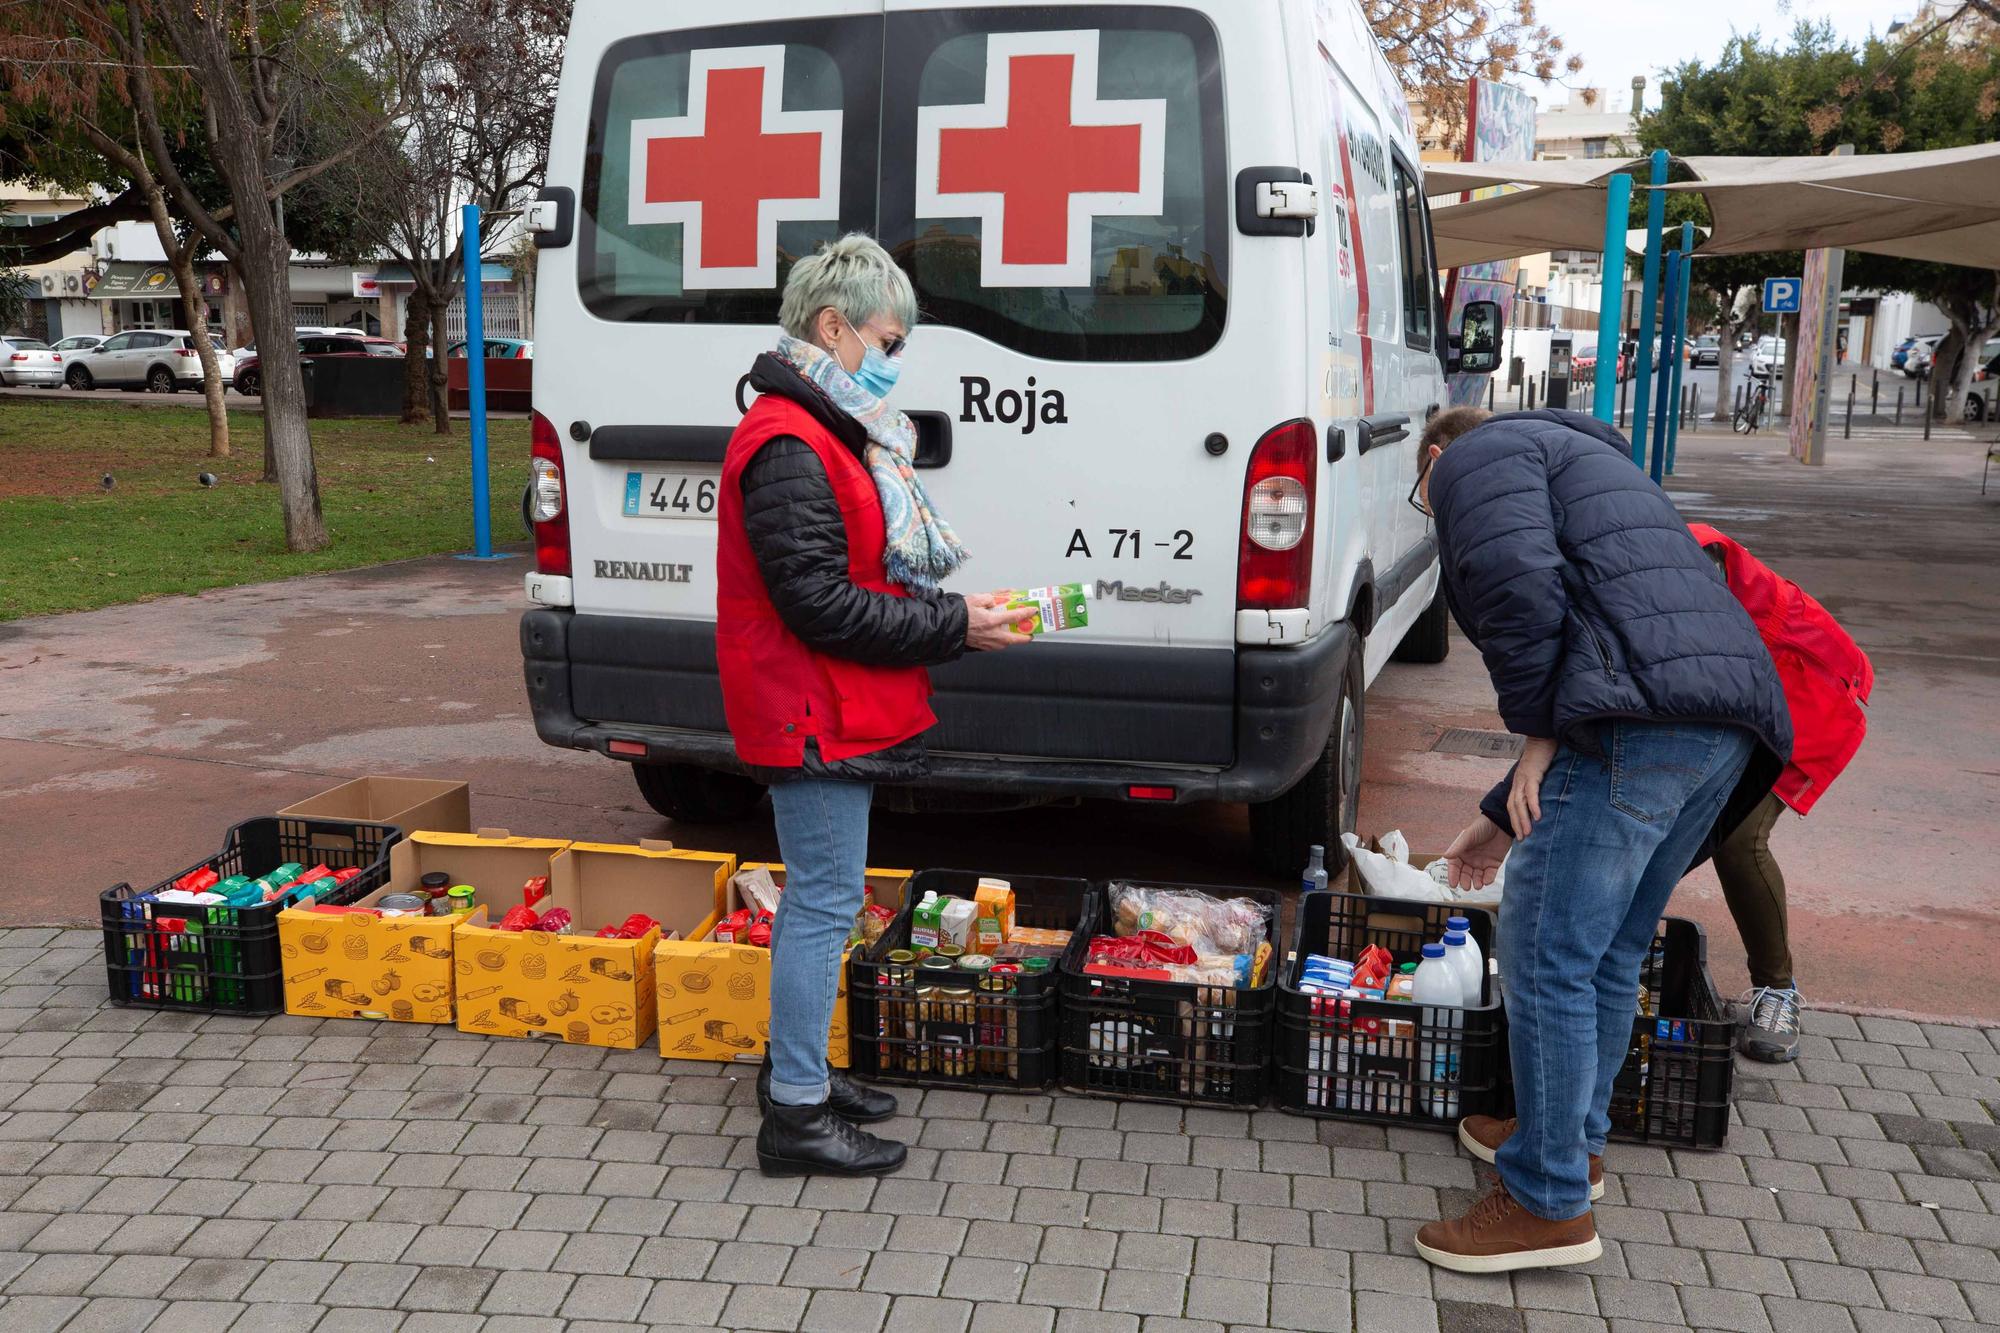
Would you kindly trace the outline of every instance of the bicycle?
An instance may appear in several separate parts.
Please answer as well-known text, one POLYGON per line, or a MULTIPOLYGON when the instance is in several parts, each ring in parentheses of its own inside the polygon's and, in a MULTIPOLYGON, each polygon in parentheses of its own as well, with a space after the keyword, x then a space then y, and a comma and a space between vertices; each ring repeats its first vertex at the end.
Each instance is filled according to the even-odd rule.
POLYGON ((1757 431, 1768 409, 1770 386, 1768 381, 1754 379, 1743 404, 1736 408, 1732 416, 1732 428, 1736 433, 1749 434, 1757 431))

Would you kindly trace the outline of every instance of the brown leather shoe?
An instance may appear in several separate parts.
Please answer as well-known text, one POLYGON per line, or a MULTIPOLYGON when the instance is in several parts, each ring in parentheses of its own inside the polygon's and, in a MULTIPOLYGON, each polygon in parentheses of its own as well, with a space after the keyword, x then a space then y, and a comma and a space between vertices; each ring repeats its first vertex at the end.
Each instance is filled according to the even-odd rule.
POLYGON ((1589 1263, 1603 1253, 1590 1210, 1566 1221, 1553 1222, 1538 1217, 1521 1207, 1501 1185, 1474 1206, 1462 1218, 1426 1223, 1415 1236, 1418 1253, 1433 1265, 1464 1273, 1491 1273, 1589 1263))
MULTIPOLYGON (((1495 1161, 1498 1149, 1515 1131, 1518 1121, 1513 1118, 1503 1119, 1487 1116, 1470 1116, 1459 1122, 1458 1137, 1463 1147, 1474 1156, 1490 1164, 1495 1161)), ((1589 1157, 1590 1197, 1592 1201, 1601 1199, 1604 1193, 1602 1157, 1594 1154, 1589 1157)))

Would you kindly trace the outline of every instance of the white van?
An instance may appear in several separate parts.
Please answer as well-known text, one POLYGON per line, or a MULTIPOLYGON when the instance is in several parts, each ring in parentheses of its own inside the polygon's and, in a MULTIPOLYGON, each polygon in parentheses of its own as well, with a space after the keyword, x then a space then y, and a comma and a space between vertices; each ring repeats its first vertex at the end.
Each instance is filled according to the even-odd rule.
MULTIPOLYGON (((1441 661, 1448 643, 1430 522, 1411 502, 1422 422, 1445 401, 1449 361, 1414 138, 1402 93, 1352 0, 954 4, 938 0, 740 0, 712 22, 678 27, 683 8, 578 0, 570 34, 538 231, 533 511, 538 558, 522 632, 529 695, 542 739, 632 762, 645 799, 677 821, 740 818, 761 794, 735 763, 714 673, 715 486, 754 357, 773 346, 781 289, 793 259, 850 230, 874 233, 913 277, 923 312, 894 401, 919 422, 926 483, 972 552, 961 591, 1088 581, 1098 592, 1089 628, 937 670, 930 789, 977 802, 1086 797, 1145 802, 1248 801, 1259 863, 1285 874, 1355 821, 1365 685, 1392 656, 1441 661)), ((1490 339, 1478 339, 1462 371, 1491 370, 1490 339)))

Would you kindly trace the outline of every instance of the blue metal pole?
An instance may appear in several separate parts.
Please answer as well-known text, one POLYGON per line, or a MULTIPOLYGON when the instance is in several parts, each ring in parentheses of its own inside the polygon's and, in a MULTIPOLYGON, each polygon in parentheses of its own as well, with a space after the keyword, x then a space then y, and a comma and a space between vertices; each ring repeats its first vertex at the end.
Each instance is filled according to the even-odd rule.
MULTIPOLYGON (((1644 258, 1640 321, 1637 336, 1637 365, 1632 434, 1632 457, 1635 465, 1644 467, 1646 456, 1648 390, 1651 384, 1655 317, 1659 292, 1665 195, 1662 190, 1655 188, 1648 191, 1647 218, 1647 244, 1644 258)), ((1667 181, 1669 154, 1663 148, 1652 153, 1649 181, 1652 186, 1663 186, 1667 181)))
POLYGON ((1678 317, 1679 294, 1681 285, 1682 251, 1675 249, 1667 254, 1663 272, 1661 321, 1663 362, 1656 387, 1657 400, 1651 440, 1650 475, 1655 484, 1663 480, 1665 460, 1665 442, 1672 416, 1671 394, 1675 368, 1664 361, 1674 353, 1670 331, 1678 317))
POLYGON ((1621 172, 1608 182, 1600 287, 1597 371, 1594 383, 1594 416, 1608 424, 1612 422, 1616 406, 1618 347, 1620 340, 1632 179, 1621 172))
POLYGON ((1682 386, 1691 282, 1694 223, 1685 221, 1682 225, 1680 279, 1677 295, 1678 317, 1673 326, 1672 390, 1671 401, 1673 409, 1667 420, 1665 459, 1665 473, 1673 475, 1682 397, 1682 386))
POLYGON ((490 512, 488 453, 488 429, 483 314, 483 265, 480 238, 480 210, 477 204, 464 204, 462 213, 467 354, 475 547, 474 558, 487 560, 493 557, 490 512))

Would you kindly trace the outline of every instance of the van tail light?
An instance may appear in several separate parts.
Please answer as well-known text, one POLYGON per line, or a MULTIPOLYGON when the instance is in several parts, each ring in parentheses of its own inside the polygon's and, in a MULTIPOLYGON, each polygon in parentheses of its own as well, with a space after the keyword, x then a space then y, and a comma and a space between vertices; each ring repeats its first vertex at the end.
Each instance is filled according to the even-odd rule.
POLYGON ((1306 607, 1310 602, 1319 433, 1311 420, 1301 419, 1280 424, 1265 434, 1254 447, 1247 470, 1240 540, 1237 608, 1241 609, 1281 609, 1306 607))
POLYGON ((531 423, 531 476, 530 515, 535 535, 537 567, 541 573, 568 576, 573 572, 567 519, 562 447, 556 428, 543 414, 535 412, 531 423))

